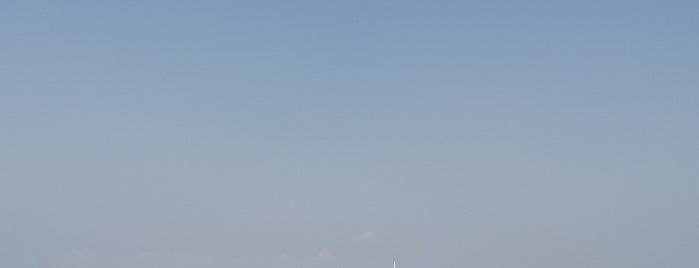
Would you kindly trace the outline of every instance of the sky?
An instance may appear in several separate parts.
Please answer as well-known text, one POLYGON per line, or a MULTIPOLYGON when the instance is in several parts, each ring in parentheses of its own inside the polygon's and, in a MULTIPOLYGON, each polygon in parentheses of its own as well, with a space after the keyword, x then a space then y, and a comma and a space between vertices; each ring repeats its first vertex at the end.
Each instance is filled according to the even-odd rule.
POLYGON ((442 267, 588 268, 699 267, 699 74, 699 1, 167 1, 1 1, 0 10, 0 267, 113 268, 133 267, 222 268, 390 268, 395 258, 399 268, 442 267))

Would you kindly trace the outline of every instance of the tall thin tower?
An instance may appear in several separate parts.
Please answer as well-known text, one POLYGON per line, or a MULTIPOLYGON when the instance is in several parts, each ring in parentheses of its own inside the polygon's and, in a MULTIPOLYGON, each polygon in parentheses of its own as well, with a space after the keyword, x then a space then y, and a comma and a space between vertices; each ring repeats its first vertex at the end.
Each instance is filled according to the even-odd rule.
POLYGON ((396 268, 396 261, 394 260, 393 264, 393 268, 396 268))

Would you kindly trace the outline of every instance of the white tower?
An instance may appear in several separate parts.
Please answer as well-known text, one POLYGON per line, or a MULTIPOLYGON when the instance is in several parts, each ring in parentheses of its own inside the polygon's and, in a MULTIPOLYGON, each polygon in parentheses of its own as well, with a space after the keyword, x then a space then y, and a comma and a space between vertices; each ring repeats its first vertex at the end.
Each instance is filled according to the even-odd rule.
POLYGON ((396 261, 394 260, 393 264, 393 268, 396 268, 396 261))

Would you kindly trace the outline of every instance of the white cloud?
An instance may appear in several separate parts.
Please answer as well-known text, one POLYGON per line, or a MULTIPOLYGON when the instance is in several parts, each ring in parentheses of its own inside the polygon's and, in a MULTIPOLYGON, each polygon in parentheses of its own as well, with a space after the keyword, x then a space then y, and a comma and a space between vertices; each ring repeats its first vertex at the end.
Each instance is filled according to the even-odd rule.
POLYGON ((335 259, 334 255, 332 253, 329 249, 321 249, 316 255, 314 259, 317 261, 324 262, 333 262, 335 259))
POLYGON ((377 237, 375 233, 368 231, 363 233, 359 236, 359 240, 366 241, 376 241, 377 239, 377 237))

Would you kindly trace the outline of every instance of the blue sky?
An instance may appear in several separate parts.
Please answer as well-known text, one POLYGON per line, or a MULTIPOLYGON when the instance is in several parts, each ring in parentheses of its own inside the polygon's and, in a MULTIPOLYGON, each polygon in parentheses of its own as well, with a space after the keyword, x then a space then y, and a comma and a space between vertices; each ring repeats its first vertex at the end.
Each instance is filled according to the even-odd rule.
POLYGON ((391 267, 393 258, 399 258, 399 267, 694 267, 699 265, 699 186, 697 160, 699 129, 699 39, 696 1, 272 1, 6 1, 0 5, 0 232, 0 267, 132 267, 365 268, 391 267))

